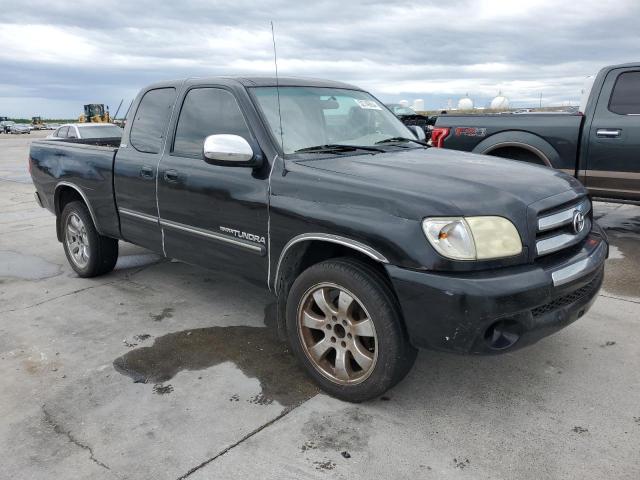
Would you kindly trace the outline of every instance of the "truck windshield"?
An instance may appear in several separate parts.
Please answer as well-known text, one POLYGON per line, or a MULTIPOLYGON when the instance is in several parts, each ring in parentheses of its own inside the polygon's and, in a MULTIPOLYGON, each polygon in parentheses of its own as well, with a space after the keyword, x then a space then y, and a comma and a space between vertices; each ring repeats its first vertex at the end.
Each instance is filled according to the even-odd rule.
POLYGON ((413 134, 385 107, 365 91, 319 87, 279 87, 280 107, 280 115, 278 107, 278 92, 276 87, 254 87, 252 91, 277 142, 283 143, 282 148, 285 154, 322 151, 313 147, 330 146, 340 145, 368 147, 379 147, 381 141, 388 139, 414 138, 413 134), (281 116, 282 132, 279 126, 281 116))

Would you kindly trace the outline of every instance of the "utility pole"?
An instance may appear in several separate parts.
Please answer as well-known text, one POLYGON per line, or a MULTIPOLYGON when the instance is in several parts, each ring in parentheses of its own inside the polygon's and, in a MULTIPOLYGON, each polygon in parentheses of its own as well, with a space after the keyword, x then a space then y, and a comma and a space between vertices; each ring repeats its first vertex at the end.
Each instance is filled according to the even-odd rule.
POLYGON ((539 107, 541 110, 542 106, 542 92, 540 92, 540 96, 539 107))

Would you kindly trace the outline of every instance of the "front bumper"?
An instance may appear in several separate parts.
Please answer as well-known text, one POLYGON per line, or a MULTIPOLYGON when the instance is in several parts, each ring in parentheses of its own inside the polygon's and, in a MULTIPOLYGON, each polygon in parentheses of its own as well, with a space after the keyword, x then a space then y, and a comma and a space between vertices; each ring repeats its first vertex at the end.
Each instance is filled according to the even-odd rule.
POLYGON ((514 350, 533 343, 563 328, 582 316, 592 306, 603 280, 604 263, 608 255, 608 244, 605 233, 595 223, 592 232, 571 255, 551 264, 527 265, 487 271, 449 274, 415 271, 392 266, 386 267, 398 297, 411 343, 417 347, 466 353, 490 354, 514 350))

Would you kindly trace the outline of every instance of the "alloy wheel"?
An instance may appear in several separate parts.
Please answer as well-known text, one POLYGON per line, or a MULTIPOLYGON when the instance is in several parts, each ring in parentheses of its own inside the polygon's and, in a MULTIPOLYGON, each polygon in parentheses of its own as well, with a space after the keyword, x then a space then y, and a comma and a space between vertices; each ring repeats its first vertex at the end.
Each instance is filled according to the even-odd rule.
POLYGON ((365 380, 371 373, 375 367, 378 351, 378 343, 374 323, 363 304, 355 295, 339 285, 328 283, 324 283, 314 286, 305 292, 299 305, 297 313, 298 332, 305 354, 320 373, 337 384, 356 384, 365 380))
POLYGON ((73 262, 80 268, 86 267, 89 261, 89 243, 85 224, 79 216, 75 213, 71 213, 67 218, 66 229, 66 239, 67 247, 73 262))

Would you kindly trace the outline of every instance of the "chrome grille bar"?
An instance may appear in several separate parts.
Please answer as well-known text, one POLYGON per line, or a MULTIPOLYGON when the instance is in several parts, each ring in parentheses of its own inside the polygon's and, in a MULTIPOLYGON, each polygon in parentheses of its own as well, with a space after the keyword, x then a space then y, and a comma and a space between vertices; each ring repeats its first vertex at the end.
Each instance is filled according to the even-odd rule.
POLYGON ((584 227, 580 233, 576 234, 563 233, 538 240, 536 244, 536 251, 538 256, 546 255, 563 249, 578 243, 586 237, 591 230, 591 222, 589 218, 585 218, 585 223, 584 227))
POLYGON ((574 205, 566 209, 556 213, 538 218, 538 231, 542 232, 554 229, 571 223, 573 219, 574 212, 577 210, 581 211, 585 215, 591 210, 591 204, 589 199, 585 199, 577 205, 574 205))

